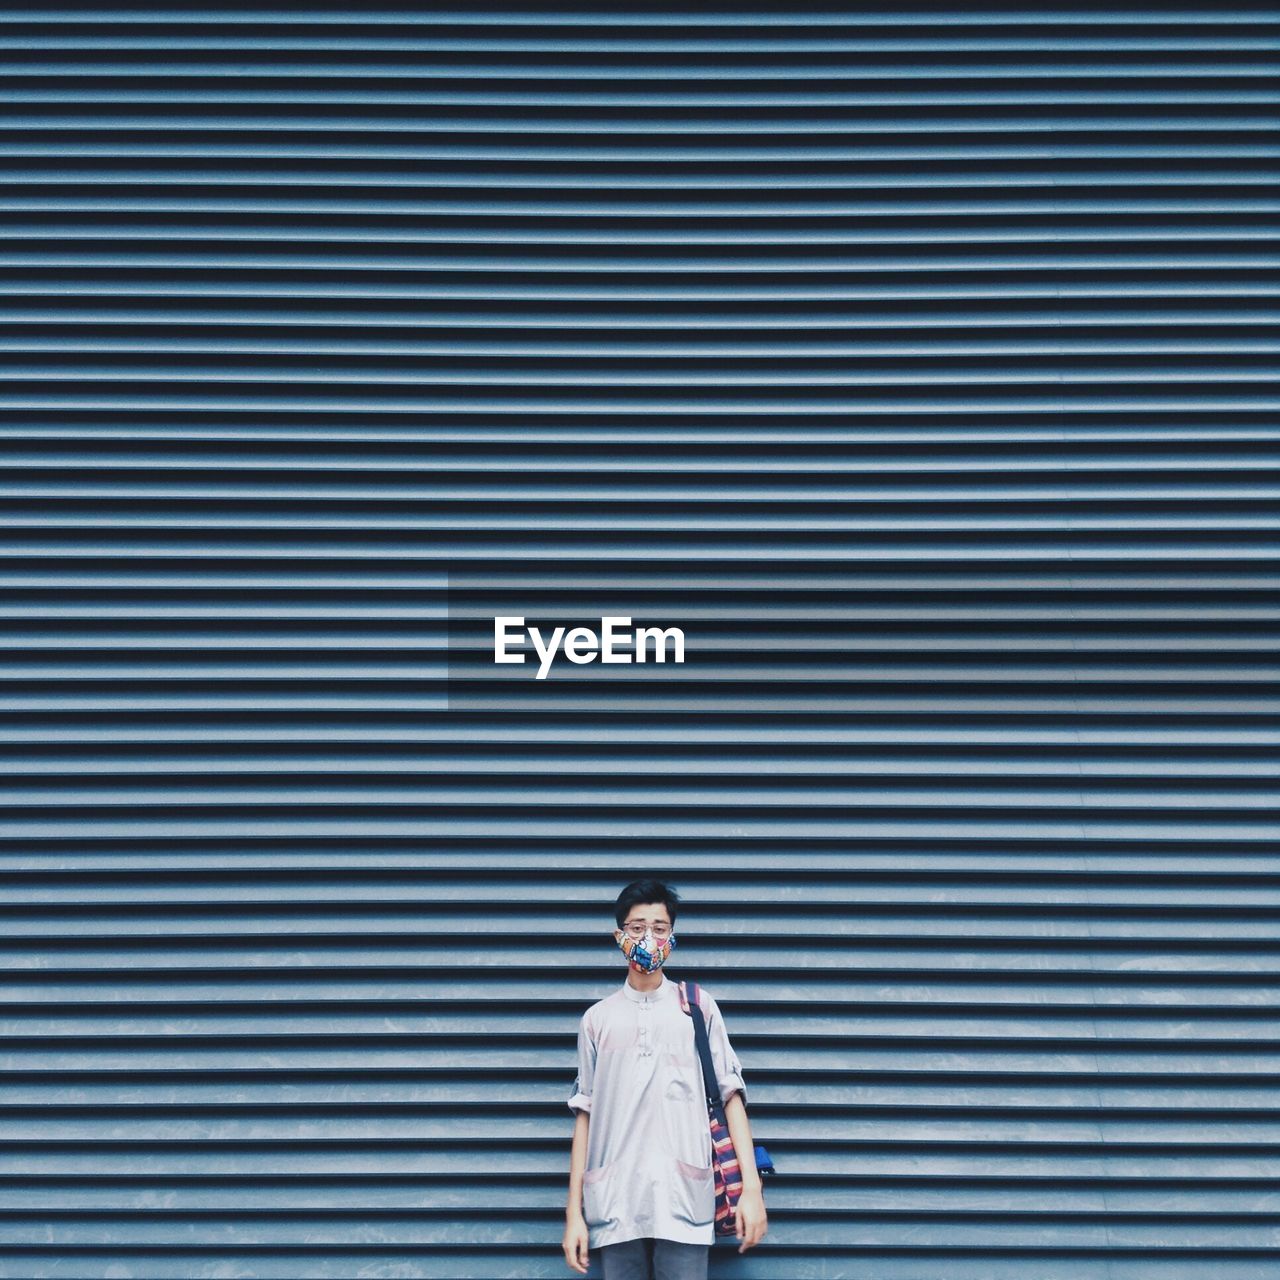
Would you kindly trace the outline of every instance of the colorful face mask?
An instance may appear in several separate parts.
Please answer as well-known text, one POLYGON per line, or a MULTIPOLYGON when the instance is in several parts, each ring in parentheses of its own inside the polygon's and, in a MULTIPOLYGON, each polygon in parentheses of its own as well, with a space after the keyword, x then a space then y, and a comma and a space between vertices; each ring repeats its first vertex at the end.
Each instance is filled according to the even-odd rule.
POLYGON ((628 959, 631 965, 641 972, 650 973, 657 971, 663 964, 676 944, 675 934, 670 934, 659 943, 653 936, 651 931, 647 931, 643 939, 632 939, 623 929, 617 929, 614 934, 619 946, 628 959))

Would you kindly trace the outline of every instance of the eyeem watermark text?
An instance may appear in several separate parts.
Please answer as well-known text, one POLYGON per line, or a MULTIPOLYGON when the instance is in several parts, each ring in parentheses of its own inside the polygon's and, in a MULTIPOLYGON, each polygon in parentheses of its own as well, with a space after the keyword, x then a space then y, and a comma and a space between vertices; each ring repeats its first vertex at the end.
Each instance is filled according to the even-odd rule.
POLYGON ((528 642, 537 654, 539 666, 535 679, 545 679, 557 657, 563 654, 569 661, 579 665, 599 661, 605 664, 623 664, 668 661, 668 646, 674 663, 684 664, 684 631, 677 627, 631 627, 632 618, 622 616, 601 617, 599 630, 584 626, 557 626, 546 638, 537 626, 526 626, 523 616, 500 616, 494 618, 494 662, 501 664, 524 664, 527 656, 522 650, 528 642), (650 643, 653 648, 652 656, 647 656, 650 643))

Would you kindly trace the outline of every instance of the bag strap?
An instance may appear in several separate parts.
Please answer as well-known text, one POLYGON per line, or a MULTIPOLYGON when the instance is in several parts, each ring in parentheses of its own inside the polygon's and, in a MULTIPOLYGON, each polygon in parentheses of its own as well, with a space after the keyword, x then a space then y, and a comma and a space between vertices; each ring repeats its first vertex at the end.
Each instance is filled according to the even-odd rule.
POLYGON ((704 1017, 700 1002, 700 990, 698 984, 692 981, 680 981, 681 1008, 693 1019, 695 1043, 701 1063, 704 1086, 709 1112, 724 1121, 723 1104, 719 1091, 704 1017))

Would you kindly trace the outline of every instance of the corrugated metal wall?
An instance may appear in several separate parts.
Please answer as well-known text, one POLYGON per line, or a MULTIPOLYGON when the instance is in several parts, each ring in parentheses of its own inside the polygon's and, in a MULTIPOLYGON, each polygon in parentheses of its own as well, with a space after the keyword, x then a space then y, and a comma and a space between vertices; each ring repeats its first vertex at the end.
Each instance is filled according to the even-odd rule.
POLYGON ((1276 16, 1262 9, 685 9, 8 10, 2 23, 3 715, 0 1276, 568 1277, 560 1252, 577 1016, 626 976, 609 936, 612 897, 636 873, 670 875, 687 901, 678 965, 717 995, 752 1086, 753 1125, 779 1162, 766 1245, 716 1260, 713 1275, 767 1280, 1127 1280, 1280 1276, 1277 745, 1276 16), (499 605, 542 617, 621 613, 688 626, 690 662, 656 680, 571 676, 495 686, 478 641, 499 605))

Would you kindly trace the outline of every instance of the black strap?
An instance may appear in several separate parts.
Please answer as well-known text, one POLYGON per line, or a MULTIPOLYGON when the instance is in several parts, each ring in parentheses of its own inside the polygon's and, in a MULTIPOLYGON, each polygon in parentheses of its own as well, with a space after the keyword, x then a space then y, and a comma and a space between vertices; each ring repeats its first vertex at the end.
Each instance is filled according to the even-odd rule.
POLYGON ((723 1111, 723 1106, 711 1053, 708 1034, 699 1001, 700 996, 698 983, 686 980, 685 985, 690 1017, 693 1021, 695 1043, 701 1063, 704 1085, 709 1111, 727 1125, 723 1111))

